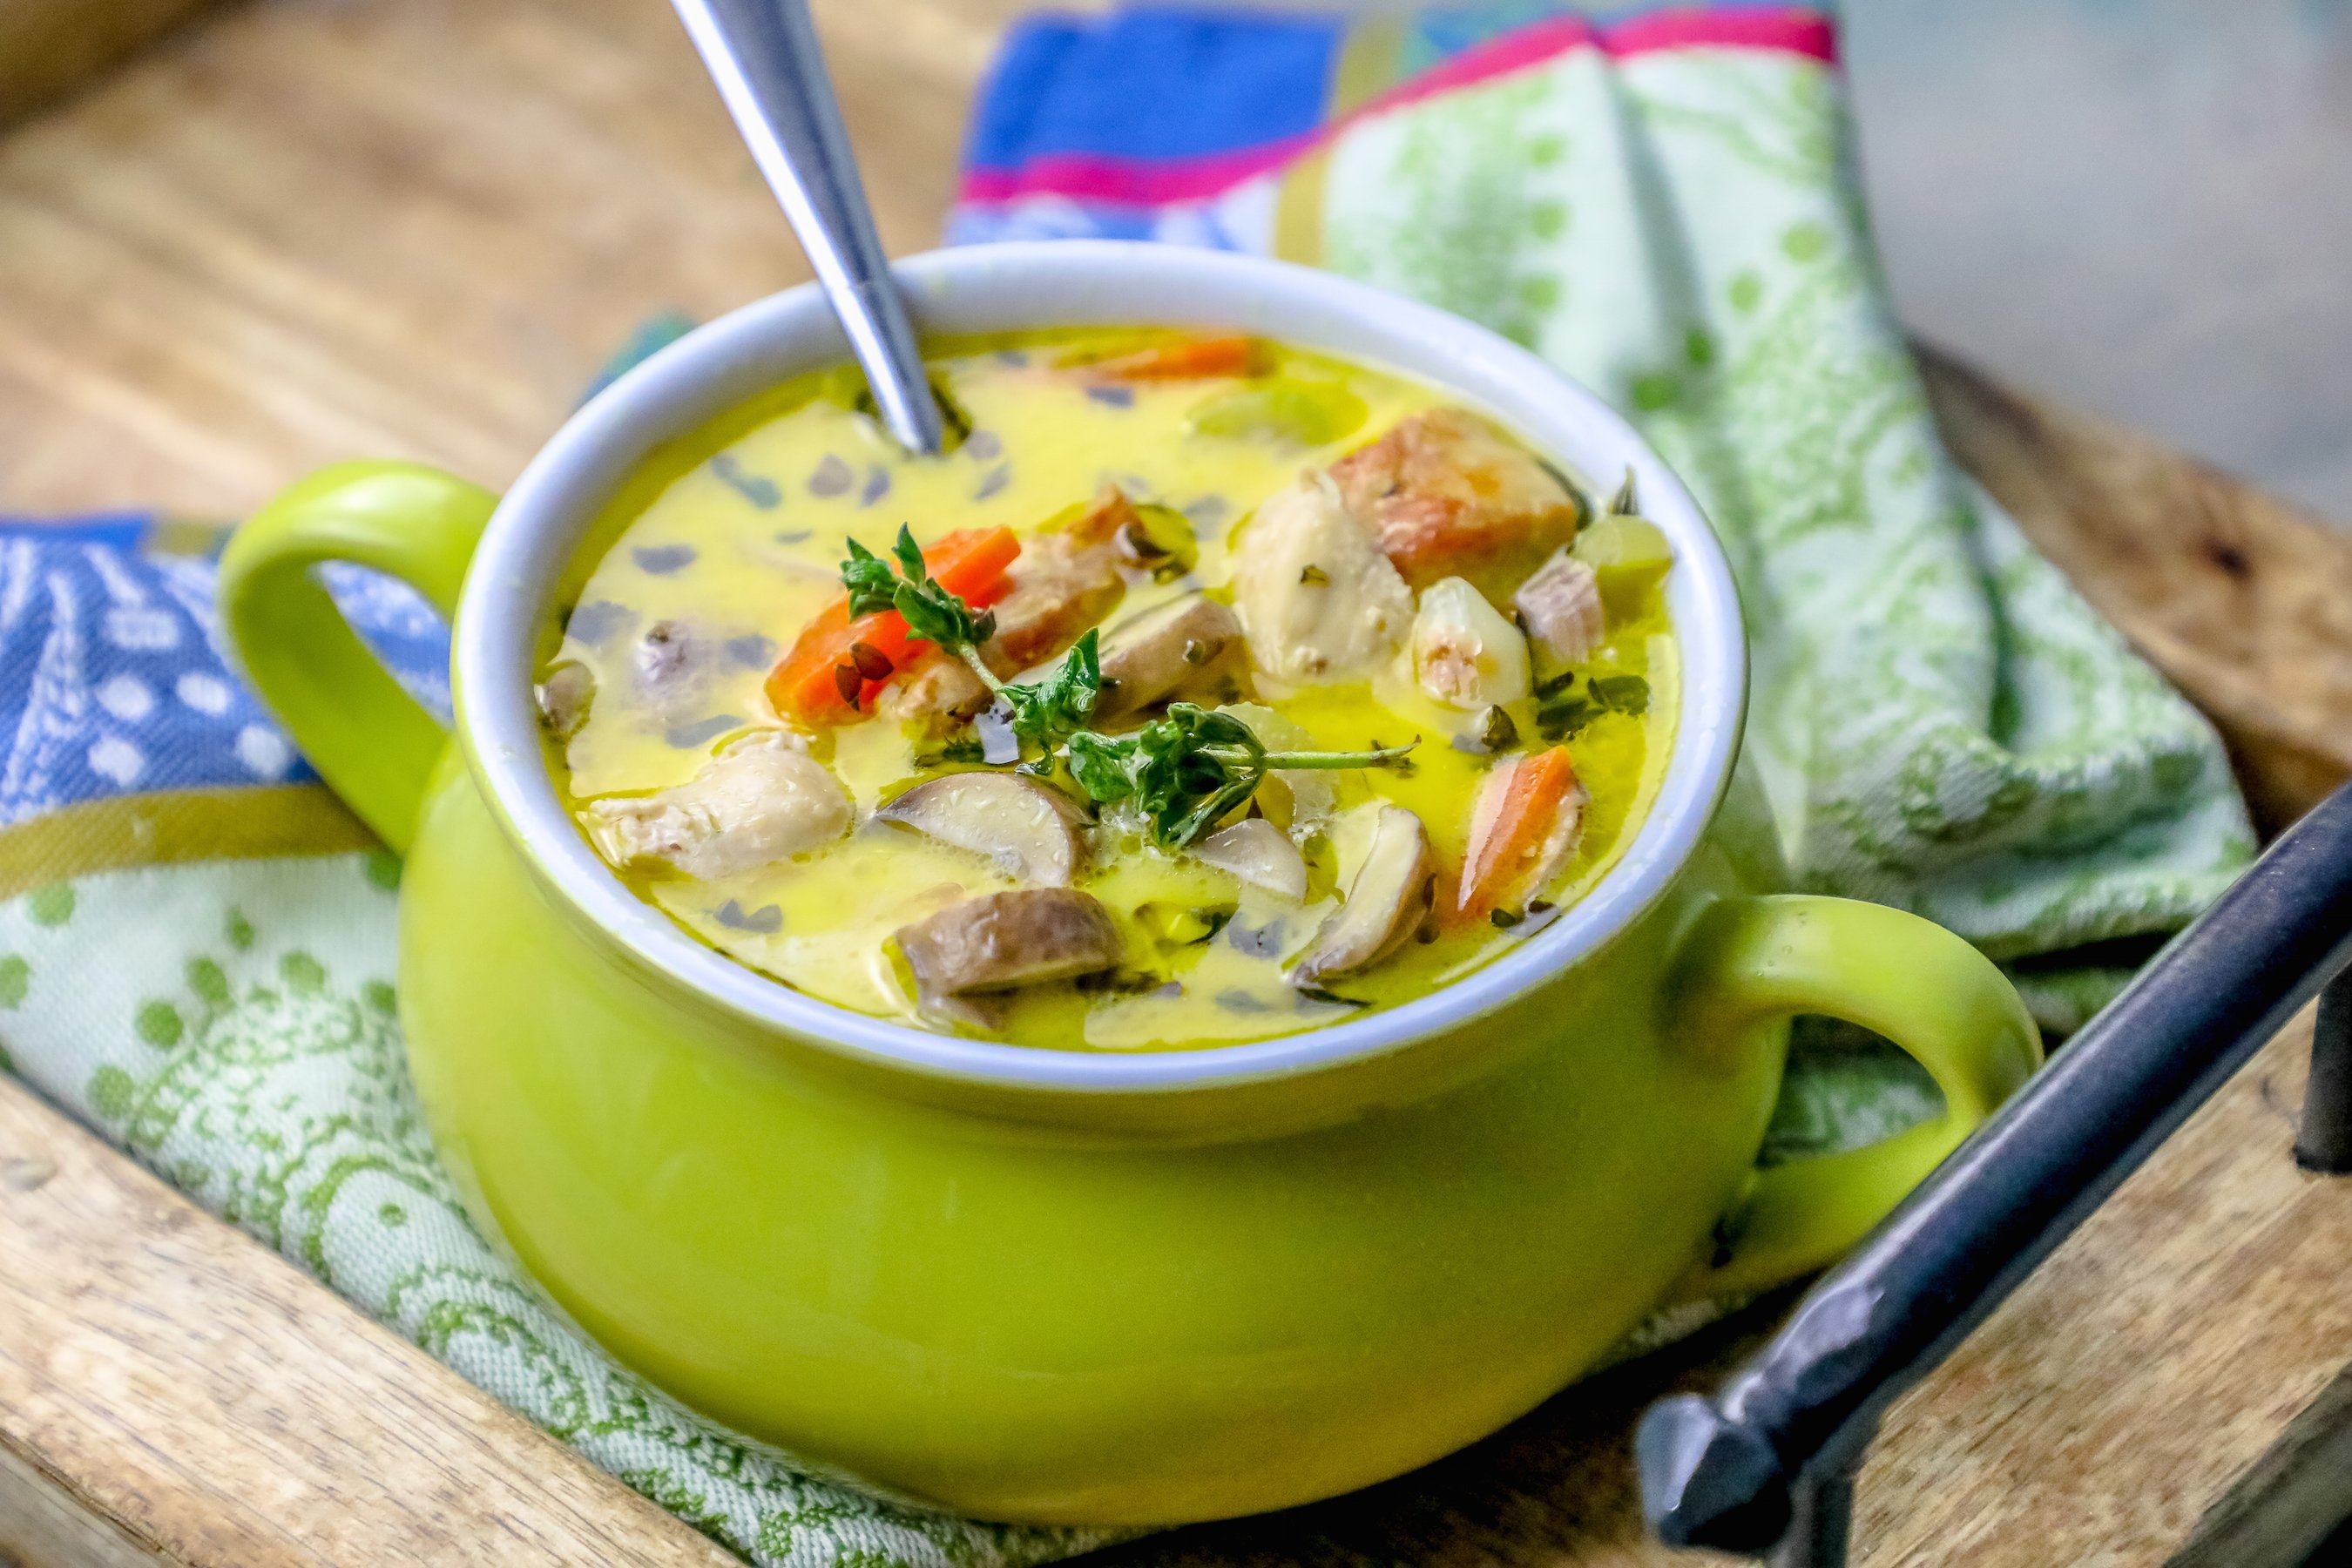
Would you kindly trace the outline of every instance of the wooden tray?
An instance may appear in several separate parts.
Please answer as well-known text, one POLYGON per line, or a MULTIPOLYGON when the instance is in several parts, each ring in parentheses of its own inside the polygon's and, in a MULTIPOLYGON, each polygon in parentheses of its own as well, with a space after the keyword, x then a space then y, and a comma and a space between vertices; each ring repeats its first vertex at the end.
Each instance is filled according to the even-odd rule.
POLYGON ((96 6, 86 0, 0 0, 0 127, 14 123, 84 85, 141 45, 215 0, 109 0, 96 6))
MULTIPOLYGON (((233 516, 310 464, 357 453, 414 456, 500 483, 554 426, 603 354, 654 306, 708 314, 806 275, 669 16, 654 0, 263 0, 175 38, 101 89, 0 142, 0 512, 144 508, 233 516)), ((0 1081, 0 1563, 191 1565, 726 1563, 723 1551, 590 1468, 262 1248, 200 1212, 9 1081, 0 1081)), ((1893 1417, 1860 1486, 1861 1563, 2289 1564, 2327 1522, 2329 1462, 2352 1392, 2352 1188, 2297 1175, 2288 1158, 2305 1031, 2277 1040, 1893 1417)), ((2216 718, 2267 821, 2282 822, 2352 770, 2352 542, 2284 506, 2126 433, 2046 408, 1929 353, 1930 382, 1952 446, 2103 609, 2216 718)), ((1770 1326, 1769 1304, 1693 1343, 1577 1387, 1486 1444, 1374 1491, 1290 1514, 1179 1531, 1113 1553, 1124 1565, 1265 1563, 1637 1564, 1670 1561, 1641 1537, 1625 1441, 1633 1416, 1663 1389, 1706 1384, 1770 1326)), ((933 241, 970 91, 1015 0, 820 0, 817 7, 893 249, 933 241)))

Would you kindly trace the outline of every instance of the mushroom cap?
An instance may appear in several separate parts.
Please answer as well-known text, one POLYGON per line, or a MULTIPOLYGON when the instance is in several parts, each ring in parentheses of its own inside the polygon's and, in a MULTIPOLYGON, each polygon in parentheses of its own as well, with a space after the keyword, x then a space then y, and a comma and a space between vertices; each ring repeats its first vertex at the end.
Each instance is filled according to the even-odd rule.
POLYGON ((1067 888, 1083 858, 1082 819, 1075 805, 1060 791, 1028 777, 1003 772, 966 772, 932 778, 905 792, 876 814, 877 819, 917 831, 951 847, 985 856, 1006 874, 1025 884, 1052 888, 1067 888))

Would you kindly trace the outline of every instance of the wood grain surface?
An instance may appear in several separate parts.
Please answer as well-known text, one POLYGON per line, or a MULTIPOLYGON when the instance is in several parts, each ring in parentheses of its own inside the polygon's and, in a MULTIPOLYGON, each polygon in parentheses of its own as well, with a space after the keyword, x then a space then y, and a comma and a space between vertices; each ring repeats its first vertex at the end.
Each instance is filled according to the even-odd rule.
POLYGON ((31 1565, 161 1562, 241 1568, 314 1568, 325 1564, 730 1564, 732 1556, 592 1468, 260 1246, 202 1211, 0 1077, 0 1542, 31 1565))
MULTIPOLYGON (((513 474, 633 324, 666 308, 706 317, 807 274, 664 5, 654 0, 254 0, 173 36, 106 85, 0 141, 0 513, 135 509, 233 517, 310 465, 359 453, 416 457, 498 485, 513 474)), ((263 1251, 198 1212, 19 1089, 0 1082, 0 1563, 221 1564, 721 1562, 723 1555, 263 1251)), ((2264 1490, 2284 1493, 2338 1427, 2326 1392, 2352 1356, 2352 1189, 2300 1176, 2287 1159, 2304 1036, 2273 1045, 1895 1415, 1862 1483, 1860 1562, 1883 1564, 2151 1564, 2240 1526, 2264 1490)), ((1954 448, 2127 634, 2215 715, 2264 810, 2280 817, 2352 764, 2352 563, 2343 541, 2282 507, 2127 434, 2055 412, 1932 357, 1929 379, 1954 448)), ((1173 1532, 1113 1552, 1118 1564, 1653 1564, 1674 1561, 1642 1539, 1625 1439, 1638 1409, 1668 1386, 1705 1386, 1770 1326, 1769 1305, 1666 1354, 1588 1382, 1484 1445, 1371 1492, 1286 1515, 1173 1532)), ((934 242, 971 89, 1016 0, 816 0, 887 244, 902 252, 934 242)))
POLYGON ((0 128, 15 122, 82 88, 152 37, 217 0, 0 0, 0 128))
MULTIPOLYGON (((359 453, 418 458, 501 486, 554 428, 604 359, 650 314, 674 309, 703 319, 810 276, 793 240, 736 138, 667 4, 647 0, 259 0, 172 37, 107 86, 0 141, 0 513, 131 508, 234 518, 309 468, 359 453)), ((936 244, 971 88, 1016 0, 816 0, 846 112, 865 161, 885 243, 901 253, 936 244)))

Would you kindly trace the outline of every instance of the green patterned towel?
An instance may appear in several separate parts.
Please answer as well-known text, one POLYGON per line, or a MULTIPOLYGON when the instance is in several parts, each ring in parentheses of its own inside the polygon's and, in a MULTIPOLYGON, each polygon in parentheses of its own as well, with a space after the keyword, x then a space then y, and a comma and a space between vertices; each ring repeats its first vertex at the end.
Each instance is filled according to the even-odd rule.
MULTIPOLYGON (((2180 925, 2247 863, 2252 839, 2210 731, 2124 648, 1942 454, 1875 274, 1853 194, 1827 24, 1812 14, 1743 7, 1640 14, 1601 28, 1527 7, 1370 24, 1150 10, 1088 24, 1043 18, 1017 30, 982 110, 958 234, 1123 233, 1292 254, 1452 307, 1532 345, 1624 406, 1692 479, 1734 548, 1759 649, 1756 744, 1805 883, 1920 909, 2020 965, 2045 1022, 2074 1024, 2120 977, 2069 951, 2180 925)), ((685 1520, 759 1562, 810 1568, 1008 1568, 1083 1551, 1101 1536, 975 1524, 866 1498, 678 1408, 563 1327, 470 1228, 419 1124, 391 1005, 397 867, 325 795, 222 660, 206 541, 121 520, 0 530, 0 1062, 174 1183, 685 1520)), ((1777 1157, 1864 1141, 1933 1110, 1932 1089, 1867 1044, 1822 1038, 1800 1054, 1771 1142, 1777 1157)), ((422 696, 446 704, 440 630, 417 600, 358 574, 332 578, 348 612, 422 696)))
POLYGON ((1358 25, 1332 45, 1327 99, 1291 89, 1314 26, 1139 10, 1108 25, 1041 20, 1015 37, 980 121, 954 234, 966 240, 1097 234, 1208 244, 1309 262, 1450 309, 1531 348, 1617 405, 1687 479, 1731 550, 1757 654, 1751 750, 1762 765, 1792 862, 1805 888, 1895 904, 1937 920, 2010 964, 2046 1028, 2074 1029, 2128 975, 2072 951, 2176 930, 2250 862, 2252 835, 2212 731, 2106 627, 1944 452, 1880 276, 1859 202, 1831 21, 1818 10, 1765 5, 1612 7, 1602 23, 1557 6, 1520 4, 1358 25), (1251 81, 1220 110, 1185 108, 1201 79, 1251 81), (1180 112, 1205 137, 1170 158, 1166 115, 1180 112), (1284 115, 1308 100, 1322 131, 1283 141, 1284 115))

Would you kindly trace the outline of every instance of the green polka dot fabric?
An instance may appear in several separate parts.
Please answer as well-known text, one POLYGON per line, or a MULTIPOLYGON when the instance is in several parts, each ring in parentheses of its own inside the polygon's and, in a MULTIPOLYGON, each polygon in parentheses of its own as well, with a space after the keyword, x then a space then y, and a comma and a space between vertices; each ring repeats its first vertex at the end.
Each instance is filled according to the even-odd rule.
MULTIPOLYGON (((1316 114, 1315 102, 1256 90, 1252 61, 1301 70, 1338 97, 1359 44, 1378 36, 1403 83, 1315 140, 1287 121, 1203 186, 1163 158, 1118 203, 1054 188, 1055 178, 1103 181, 1108 163, 1045 159, 1000 189, 973 174, 958 235, 1123 234, 1289 254, 1457 310, 1543 353, 1623 408, 1691 481, 1734 554, 1758 656, 1751 744, 1801 885, 1917 910, 2009 963, 2047 1027, 2074 1027, 2128 975, 2112 943, 2180 926, 2248 864, 2252 840, 2212 731, 2106 628, 1943 452, 1870 252, 1825 22, 1801 10, 1664 7, 1601 28, 1536 4, 1363 25, 1147 9, 1103 21, 1037 20, 1016 36, 980 118, 982 147, 1015 128, 1083 145, 1094 114, 1186 146, 1186 116, 1316 114), (1052 80, 1013 68, 1040 37, 1066 69, 1052 80)), ((418 1118, 394 1012, 397 863, 323 819, 299 764, 220 666, 205 561, 135 546, 111 521, 65 537, 0 528, 0 726, 15 729, 0 785, 0 1063, 166 1178, 693 1526, 757 1563, 806 1568, 1018 1568, 1101 1545, 1105 1533, 979 1524, 870 1496, 681 1409, 567 1328, 468 1224, 418 1118), (149 813, 233 813, 249 858, 142 864, 149 813)), ((1869 1037, 1809 1029, 1795 1055, 1765 1157, 1782 1160, 1867 1142, 1935 1112, 1933 1085, 1869 1037)), ((1702 1306, 1649 1324, 1624 1354, 1685 1334, 1710 1315, 1702 1306)), ((369 624, 429 643, 405 602, 369 624)), ((403 668, 433 699, 438 670, 403 668)))

